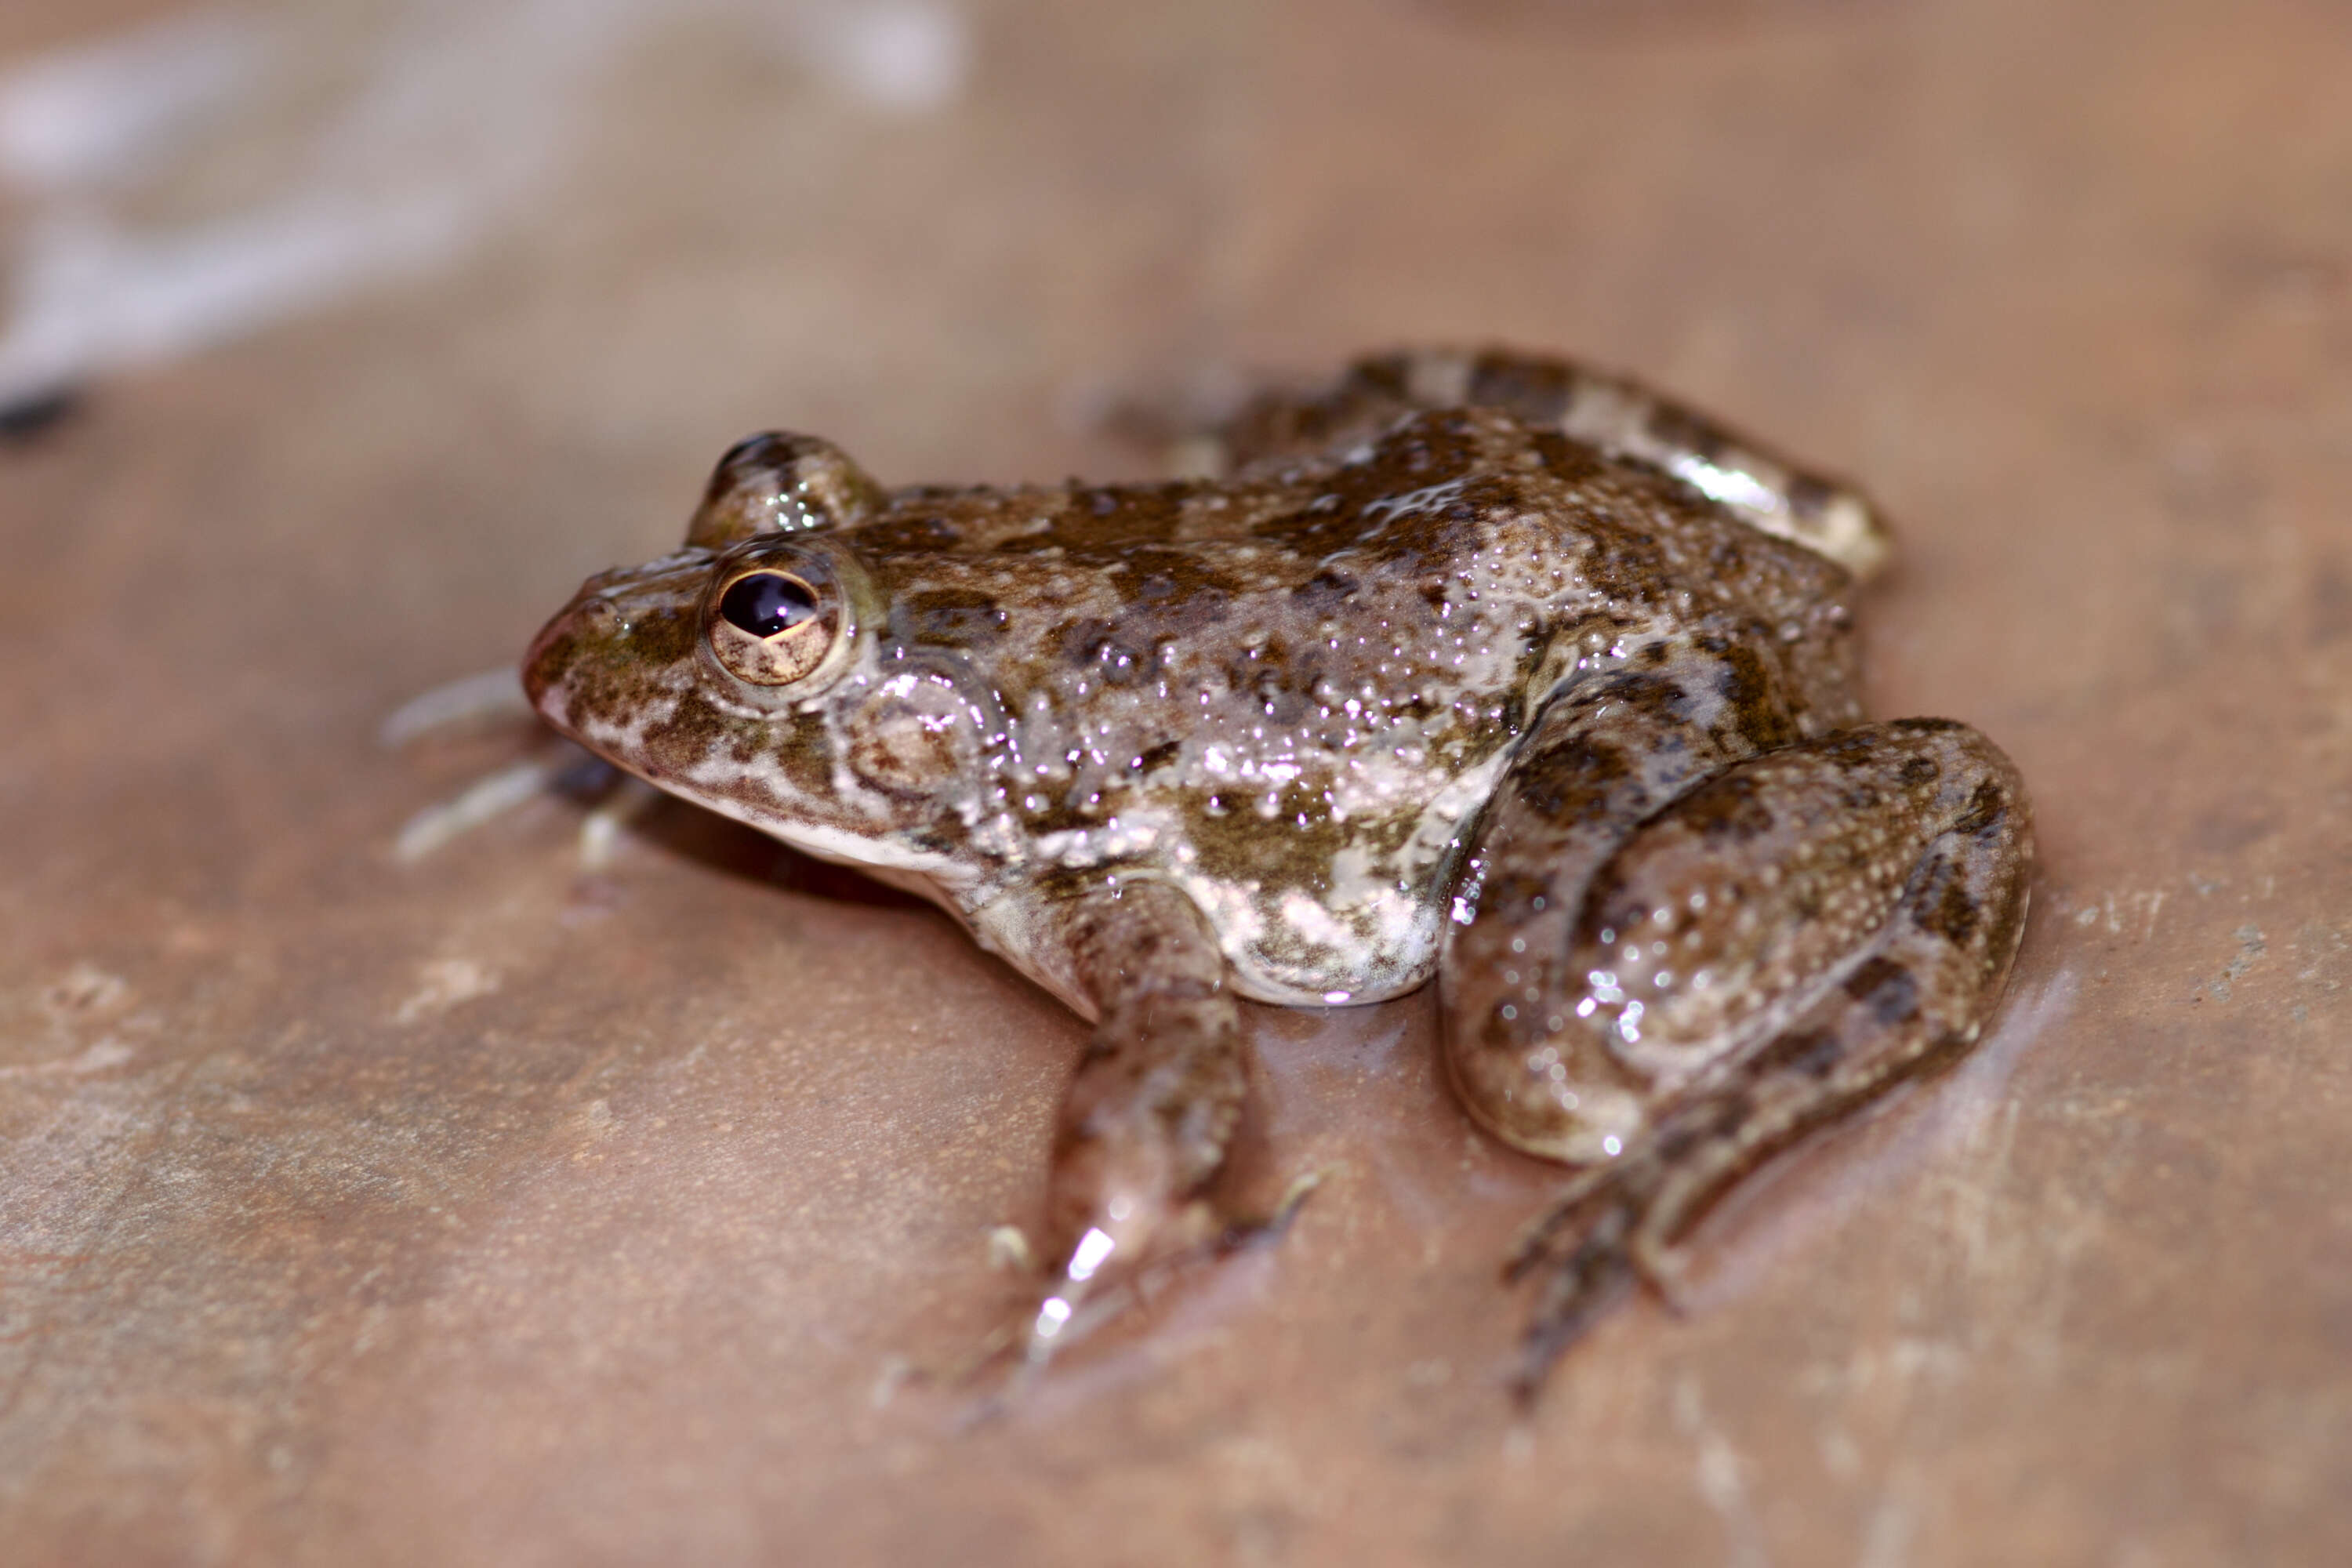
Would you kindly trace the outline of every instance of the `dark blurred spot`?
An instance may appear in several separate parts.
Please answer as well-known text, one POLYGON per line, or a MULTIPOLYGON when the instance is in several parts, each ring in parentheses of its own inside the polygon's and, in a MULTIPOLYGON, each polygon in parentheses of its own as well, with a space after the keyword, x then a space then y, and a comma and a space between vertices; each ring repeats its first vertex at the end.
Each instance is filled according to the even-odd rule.
POLYGON ((0 406, 0 444, 27 444, 47 435, 82 411, 86 401, 79 388, 65 387, 38 394, 0 406))

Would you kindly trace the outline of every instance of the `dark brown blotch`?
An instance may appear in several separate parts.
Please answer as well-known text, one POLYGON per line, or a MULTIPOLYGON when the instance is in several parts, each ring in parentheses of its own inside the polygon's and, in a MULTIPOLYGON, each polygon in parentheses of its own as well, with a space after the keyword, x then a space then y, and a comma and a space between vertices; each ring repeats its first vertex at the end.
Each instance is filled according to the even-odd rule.
POLYGON ((956 524, 936 514, 919 513, 912 515, 886 517, 858 529, 854 536, 857 549, 872 557, 942 552, 953 550, 963 539, 956 524))
POLYGON ((1571 485, 1580 485, 1601 471, 1607 461, 1597 449, 1586 443, 1570 437, 1555 429, 1537 431, 1533 438, 1534 448, 1543 468, 1555 478, 1571 485))
POLYGON ((1808 522, 1816 522, 1823 516, 1836 492, 1833 488, 1815 478, 1800 474, 1786 486, 1784 495, 1789 509, 1798 518, 1808 522))
POLYGON ((1351 364, 1343 377, 1339 393, 1339 396, 1373 396, 1402 400, 1407 398, 1412 356, 1405 352, 1362 357, 1351 364))
POLYGON ((891 606, 892 632, 902 641, 964 648, 983 647, 997 640, 1010 622, 1009 615, 991 595, 966 587, 910 591, 891 606))
POLYGON ((1116 553, 1129 546, 1168 540, 1176 530, 1184 504, 1199 487, 1187 482, 1107 487, 1074 491, 1071 505, 1049 531, 1083 558, 1116 553))
POLYGON ((1843 988, 1850 996, 1869 1008, 1876 1021, 1883 1026, 1892 1026, 1917 1016, 1919 985, 1908 968, 1881 954, 1865 961, 1847 978, 1843 988))
POLYGON ((1758 1056, 1754 1064, 1759 1073, 1792 1072, 1816 1079, 1826 1077, 1844 1057, 1844 1044, 1835 1032, 1822 1027, 1790 1031, 1771 1041, 1758 1056))
POLYGON ((1798 735, 1767 666, 1753 647, 1740 642, 1730 646, 1722 652, 1723 674, 1719 690, 1733 717, 1733 724, 1738 733, 1758 751, 1775 750, 1794 741, 1798 735))
POLYGON ((1203 560, 1199 552, 1178 546, 1154 545, 1122 548, 1111 563, 1110 575, 1129 618, 1151 639, 1201 629, 1224 618, 1239 584, 1203 560))
POLYGON ((1554 424, 1567 412, 1572 382, 1567 366, 1557 361, 1535 359, 1496 352, 1481 353, 1474 363, 1467 395, 1470 403, 1501 408, 1532 426, 1554 424))
MULTIPOLYGON (((1359 580, 1349 573, 1327 566, 1293 590, 1294 600, 1304 613, 1319 616, 1335 614, 1354 596, 1360 586, 1359 580)), ((1442 598, 1443 585, 1437 584, 1442 598)))
POLYGON ((1513 772, 1513 785, 1519 796, 1544 820, 1561 826, 1591 825, 1633 810, 1633 804, 1617 802, 1618 786, 1633 773, 1621 749, 1605 742, 1581 737, 1540 750, 1522 761, 1513 772))
POLYGON ((1954 831, 1979 837, 1990 837, 2000 826, 2007 816, 2008 806, 2005 793, 1997 783, 1989 779, 1980 783, 1973 792, 1967 805, 1954 826, 1954 831))
POLYGON ((1695 455, 1708 462, 1717 462, 1732 446, 1727 433, 1687 410, 1671 403, 1660 403, 1654 406, 1647 421, 1647 434, 1668 447, 1695 455))
POLYGON ((1675 815, 1707 840, 1743 842, 1770 832, 1778 822, 1772 806, 1756 778, 1736 773, 1715 778, 1685 798, 1675 815))
POLYGON ((1926 902, 1918 916, 1921 925, 1930 932, 1941 936, 1956 945, 1966 945, 1979 927, 1982 910, 1956 868, 1943 867, 1943 884, 1932 900, 1926 902))
POLYGON ((1625 670, 1612 673, 1591 684, 1590 699, 1580 699, 1592 704, 1608 703, 1621 705, 1634 713, 1661 723, 1682 723, 1691 717, 1689 695, 1679 682, 1671 677, 1643 670, 1625 670))

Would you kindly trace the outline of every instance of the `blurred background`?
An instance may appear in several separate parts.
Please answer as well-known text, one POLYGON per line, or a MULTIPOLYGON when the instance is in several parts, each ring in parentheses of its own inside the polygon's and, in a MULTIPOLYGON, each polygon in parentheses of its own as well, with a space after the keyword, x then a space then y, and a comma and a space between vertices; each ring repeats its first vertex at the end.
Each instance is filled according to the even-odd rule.
POLYGON ((325 0, 305 5, 10 0, 0 25, 0 1556, 28 1563, 1049 1561, 2190 1563, 2333 1560, 2352 1535, 2352 26, 2324 1, 1316 0, 1108 5, 1050 0, 325 0), (1710 1223, 1690 1312, 1629 1306, 1571 1355, 1531 1412, 1501 1389, 1521 1310, 1495 1262, 1558 1177, 1475 1134, 1435 1072, 1427 997, 1327 1015, 1251 1009, 1260 1077, 1244 1174, 1269 1193, 1307 1169, 1326 1178, 1284 1242, 1186 1284, 986 1423, 955 1374, 1020 1290, 988 1237, 1037 1218, 1052 1110, 1084 1028, 924 909, 675 805, 656 808, 593 875, 573 856, 580 803, 543 797, 413 865, 392 852, 403 822, 523 752, 523 731, 478 731, 387 753, 375 727, 422 689, 505 664, 586 573, 669 548, 715 455, 751 428, 821 431, 887 482, 1144 475, 1112 416, 1325 373, 1362 350, 1433 341, 1515 343, 1633 371, 1871 489, 1901 531, 1899 567, 1864 603, 1873 711, 1970 721, 2017 758, 2042 824, 2034 920, 2000 1025, 1958 1071, 1805 1150, 1710 1223))

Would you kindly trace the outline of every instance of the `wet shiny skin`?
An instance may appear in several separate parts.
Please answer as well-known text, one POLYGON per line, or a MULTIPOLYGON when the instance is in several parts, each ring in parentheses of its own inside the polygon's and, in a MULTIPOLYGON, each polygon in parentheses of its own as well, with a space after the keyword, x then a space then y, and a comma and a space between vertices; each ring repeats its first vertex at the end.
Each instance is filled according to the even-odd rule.
POLYGON ((1084 1291, 1178 1244, 1241 1114, 1245 1072, 1234 995, 1298 1005, 1376 1001, 1441 977, 1450 1074, 1472 1116, 1513 1146, 1584 1167, 1519 1260, 1546 1279, 1529 1334, 1529 1377, 1633 1279, 1670 1277, 1676 1240, 1717 1194, 1778 1146, 1975 1040, 2021 927, 2031 826, 2014 772, 1981 736, 1945 721, 1861 722, 1849 596, 1885 542, 1864 502, 1634 385, 1552 360, 1431 352, 1365 361, 1321 395, 1261 399, 1224 429, 1225 478, 1151 486, 886 489, 814 437, 760 437, 728 454, 677 553, 593 579, 537 638, 524 667, 531 700, 555 726, 653 784, 928 896, 1097 1026, 1058 1123, 1050 1241, 1057 1266, 1032 1342, 1050 1341, 1084 1291), (740 607, 784 595, 793 616, 751 620, 740 607))

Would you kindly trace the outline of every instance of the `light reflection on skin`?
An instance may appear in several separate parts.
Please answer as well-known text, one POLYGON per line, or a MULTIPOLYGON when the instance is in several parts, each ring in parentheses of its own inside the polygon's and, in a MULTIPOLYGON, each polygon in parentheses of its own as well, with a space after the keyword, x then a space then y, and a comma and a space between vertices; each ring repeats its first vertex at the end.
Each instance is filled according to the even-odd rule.
POLYGON ((1090 1279, 1100 1266, 1115 1249, 1116 1244, 1111 1237, 1097 1226, 1088 1230, 1082 1237, 1075 1249, 1066 1275, 1072 1282, 1083 1282, 1090 1279))
POLYGON ((1764 512, 1777 511, 1783 506, 1780 495, 1748 474, 1723 468, 1700 459, 1684 458, 1666 465, 1676 476, 1716 500, 1764 512))
POLYGON ((1072 1308, 1066 1300, 1057 1296, 1049 1298, 1042 1304, 1036 1321, 1033 1327, 1033 1337, 1039 1342, 1050 1341, 1058 1333, 1072 1313, 1072 1308))
MULTIPOLYGON (((1066 1280, 1074 1287, 1089 1281, 1118 1247, 1114 1238, 1099 1227, 1090 1227, 1078 1242, 1064 1272, 1066 1280)), ((1059 1334, 1073 1314, 1074 1307, 1067 1295, 1055 1295, 1043 1301, 1032 1331, 1033 1357, 1059 1334)), ((1114 1211, 1129 1207, 1122 1202, 1112 1205, 1114 1211)), ((1124 1216, 1113 1212, 1114 1220, 1124 1216)))

